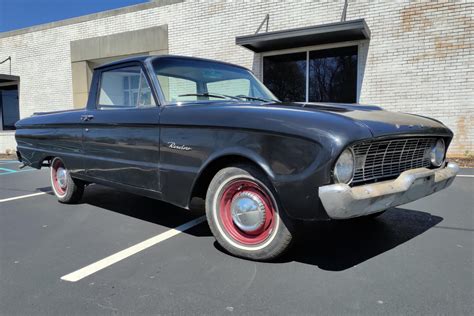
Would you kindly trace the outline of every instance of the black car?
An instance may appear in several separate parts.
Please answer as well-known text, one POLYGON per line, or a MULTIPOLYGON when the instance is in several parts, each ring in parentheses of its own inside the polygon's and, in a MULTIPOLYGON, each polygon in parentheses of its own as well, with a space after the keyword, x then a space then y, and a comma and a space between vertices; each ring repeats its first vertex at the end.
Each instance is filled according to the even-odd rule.
POLYGON ((373 217, 392 207, 418 199, 445 188, 451 184, 459 169, 457 165, 446 161, 446 150, 453 136, 452 132, 440 122, 426 117, 384 111, 380 107, 351 104, 281 103, 249 70, 232 64, 202 59, 176 56, 148 56, 124 60, 95 68, 87 108, 83 109, 36 114, 17 123, 18 158, 25 164, 37 168, 50 165, 52 187, 60 202, 71 203, 80 200, 86 184, 98 183, 171 203, 187 209, 193 196, 205 199, 207 219, 214 236, 223 247, 234 255, 259 260, 269 260, 283 253, 292 241, 296 221, 335 220, 364 216, 373 217))

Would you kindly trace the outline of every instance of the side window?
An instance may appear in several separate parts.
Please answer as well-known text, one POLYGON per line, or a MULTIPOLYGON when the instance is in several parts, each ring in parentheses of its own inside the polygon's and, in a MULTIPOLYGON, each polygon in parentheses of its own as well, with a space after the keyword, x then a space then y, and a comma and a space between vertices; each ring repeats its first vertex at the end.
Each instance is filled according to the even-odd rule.
POLYGON ((119 68, 102 72, 99 99, 99 106, 104 109, 113 108, 135 107, 139 106, 143 107, 156 105, 152 96, 150 87, 142 71, 140 66, 131 66, 129 67, 119 68))
POLYGON ((140 84, 139 93, 138 106, 141 107, 149 107, 154 106, 156 105, 154 99, 152 95, 151 89, 147 79, 143 71, 141 71, 140 78, 140 84))

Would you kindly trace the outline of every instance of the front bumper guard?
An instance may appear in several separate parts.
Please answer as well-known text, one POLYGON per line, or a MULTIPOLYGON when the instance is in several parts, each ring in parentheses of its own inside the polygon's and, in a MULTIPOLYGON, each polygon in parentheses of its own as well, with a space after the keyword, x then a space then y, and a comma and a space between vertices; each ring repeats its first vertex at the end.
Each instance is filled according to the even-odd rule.
POLYGON ((346 184, 336 184, 319 187, 319 196, 326 211, 329 217, 335 219, 345 219, 367 215, 416 200, 434 193, 448 187, 453 181, 456 175, 460 171, 458 165, 454 163, 448 163, 444 168, 434 169, 421 168, 408 170, 400 174, 399 177, 393 180, 353 187, 346 184))

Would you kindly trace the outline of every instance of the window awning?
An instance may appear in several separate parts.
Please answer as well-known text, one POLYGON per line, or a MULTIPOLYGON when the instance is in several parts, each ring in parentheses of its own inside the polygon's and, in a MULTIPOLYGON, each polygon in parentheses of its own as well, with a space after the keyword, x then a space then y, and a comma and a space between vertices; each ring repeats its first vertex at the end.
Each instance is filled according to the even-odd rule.
POLYGON ((21 77, 10 75, 0 74, 0 86, 12 83, 18 83, 20 78, 21 77))
POLYGON ((347 21, 307 27, 291 29, 273 32, 269 32, 236 37, 236 44, 247 48, 257 53, 269 51, 324 44, 356 40, 370 39, 370 30, 363 18, 357 20, 347 21))

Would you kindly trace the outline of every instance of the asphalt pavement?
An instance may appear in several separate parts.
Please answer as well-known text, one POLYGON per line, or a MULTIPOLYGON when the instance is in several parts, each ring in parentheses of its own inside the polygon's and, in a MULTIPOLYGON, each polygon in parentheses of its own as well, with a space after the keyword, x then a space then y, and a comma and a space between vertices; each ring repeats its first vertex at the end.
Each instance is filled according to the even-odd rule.
POLYGON ((0 315, 187 314, 244 314, 259 315, 276 314, 369 315, 382 314, 465 315, 474 314, 474 169, 463 169, 450 188, 415 202, 388 211, 376 220, 368 221, 323 222, 303 225, 300 229, 300 237, 290 252, 277 261, 269 263, 252 262, 229 256, 214 240, 205 222, 199 223, 203 214, 199 207, 190 211, 161 202, 96 185, 87 186, 82 203, 74 205, 59 204, 51 192, 48 170, 18 169, 18 162, 0 161, 0 315), (67 276, 72 274, 78 278, 74 283, 67 276))

